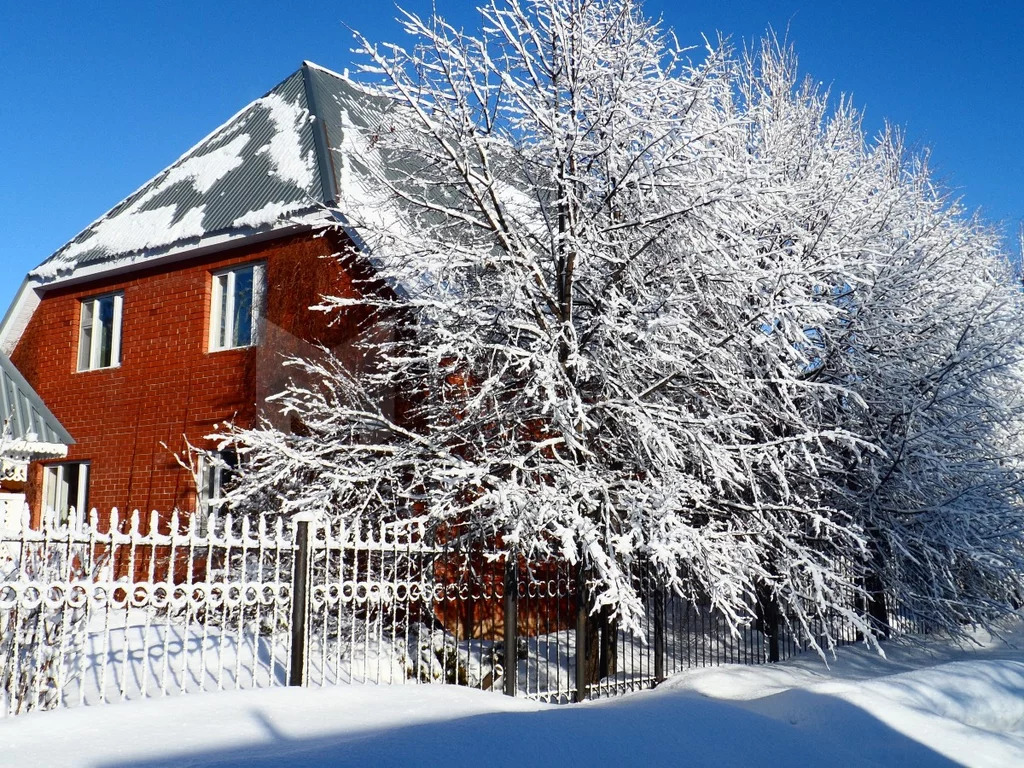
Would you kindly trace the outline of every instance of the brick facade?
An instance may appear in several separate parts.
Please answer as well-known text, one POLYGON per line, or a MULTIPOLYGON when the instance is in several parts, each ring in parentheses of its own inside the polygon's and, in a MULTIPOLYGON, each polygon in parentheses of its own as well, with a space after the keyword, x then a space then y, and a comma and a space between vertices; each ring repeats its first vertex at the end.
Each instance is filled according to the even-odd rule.
MULTIPOLYGON (((350 310, 341 318, 308 309, 321 294, 355 296, 360 277, 353 257, 342 262, 330 256, 350 247, 339 236, 304 233, 160 267, 152 267, 68 288, 54 288, 46 293, 10 358, 76 440, 66 461, 90 461, 89 504, 104 516, 113 506, 121 510, 192 510, 196 502, 191 474, 180 467, 174 455, 185 452, 185 438, 195 446, 208 446, 203 439, 221 421, 250 422, 267 396, 279 390, 288 373, 280 366, 283 357, 311 350, 319 343, 352 360, 360 313, 350 310), (265 323, 262 343, 254 347, 208 352, 212 272, 246 262, 263 262, 266 270, 265 323), (113 291, 124 292, 120 366, 78 373, 77 360, 81 300, 113 291)), ((28 499, 36 515, 40 505, 42 467, 35 465, 28 499)))

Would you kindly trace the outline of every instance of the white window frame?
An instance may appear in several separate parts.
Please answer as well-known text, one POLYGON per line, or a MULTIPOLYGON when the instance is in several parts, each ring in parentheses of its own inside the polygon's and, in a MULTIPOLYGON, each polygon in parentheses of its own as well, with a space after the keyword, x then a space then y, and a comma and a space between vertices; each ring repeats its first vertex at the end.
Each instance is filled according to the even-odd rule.
POLYGON ((79 372, 119 367, 121 362, 121 330, 123 310, 123 293, 117 292, 91 297, 80 302, 80 317, 77 368, 79 372), (102 365, 100 358, 101 354, 102 332, 96 332, 100 327, 96 322, 102 302, 112 298, 113 309, 111 323, 111 347, 110 360, 107 365, 102 365), (90 343, 86 346, 85 340, 87 328, 89 332, 90 343))
POLYGON ((208 346, 210 352, 256 346, 260 340, 260 324, 264 292, 264 280, 265 266, 261 261, 236 266, 212 273, 210 318, 208 346), (251 330, 249 343, 244 344, 234 344, 235 331, 234 324, 237 274, 252 270, 252 294, 250 326, 251 330))
POLYGON ((45 465, 43 483, 43 502, 44 520, 48 515, 55 514, 58 525, 66 525, 70 522, 78 529, 87 516, 90 463, 86 461, 80 462, 67 462, 45 465), (77 491, 74 499, 68 498, 68 479, 71 472, 77 473, 77 491), (71 513, 74 509, 74 521, 71 513))

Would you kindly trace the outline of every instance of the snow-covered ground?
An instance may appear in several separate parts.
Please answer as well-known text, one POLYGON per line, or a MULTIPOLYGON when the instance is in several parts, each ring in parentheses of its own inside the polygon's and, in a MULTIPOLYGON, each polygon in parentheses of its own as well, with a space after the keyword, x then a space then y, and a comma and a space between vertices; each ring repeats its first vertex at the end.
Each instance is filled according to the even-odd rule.
POLYGON ((728 666, 695 670, 673 677, 657 690, 584 705, 548 706, 522 699, 441 685, 341 686, 319 689, 273 689, 204 694, 33 714, 0 720, 0 766, 87 766, 109 768, 204 766, 288 767, 326 765, 381 766, 574 766, 578 765, 853 766, 1024 765, 1024 621, 1016 621, 999 638, 978 632, 978 645, 963 649, 932 638, 917 646, 888 644, 885 659, 863 648, 842 648, 827 669, 819 659, 807 656, 776 665, 756 667, 728 666))

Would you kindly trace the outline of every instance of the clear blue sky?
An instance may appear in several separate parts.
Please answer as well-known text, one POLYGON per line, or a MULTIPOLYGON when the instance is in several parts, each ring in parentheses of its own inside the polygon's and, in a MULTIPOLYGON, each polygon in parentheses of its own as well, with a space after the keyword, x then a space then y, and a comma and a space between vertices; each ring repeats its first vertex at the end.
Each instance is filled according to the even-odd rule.
MULTIPOLYGON (((354 64, 347 24, 378 40, 400 40, 393 4, 371 2, 209 2, 22 2, 0 0, 0 316, 5 310, 25 273, 250 101, 264 93, 308 59, 339 71, 354 64)), ((647 12, 663 16, 684 43, 700 44, 702 34, 726 33, 740 43, 758 38, 768 26, 790 33, 805 72, 852 97, 866 111, 868 128, 875 132, 885 118, 905 127, 912 143, 930 147, 937 174, 971 207, 1012 232, 1024 214, 1024 1, 1008 0, 992 3, 910 0, 730 0, 697 2, 648 0, 647 12)), ((435 0, 442 15, 475 27, 472 2, 435 0)), ((431 3, 408 0, 404 6, 423 13, 431 3)))

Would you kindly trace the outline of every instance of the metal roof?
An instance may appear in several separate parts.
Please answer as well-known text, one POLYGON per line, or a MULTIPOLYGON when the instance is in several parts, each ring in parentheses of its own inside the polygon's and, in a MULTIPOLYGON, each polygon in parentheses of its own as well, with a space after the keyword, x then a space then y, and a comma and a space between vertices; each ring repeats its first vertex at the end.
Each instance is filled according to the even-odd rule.
POLYGON ((0 423, 5 437, 21 444, 36 444, 40 443, 70 445, 74 443, 72 437, 54 416, 9 359, 0 353, 0 423))
POLYGON ((262 97, 251 103, 175 162, 70 241, 29 274, 40 285, 67 277, 80 268, 146 263, 183 246, 200 246, 210 238, 241 237, 278 228, 335 202, 347 165, 360 161, 343 148, 347 125, 364 129, 379 118, 384 102, 344 77, 305 61, 302 67, 262 97))

